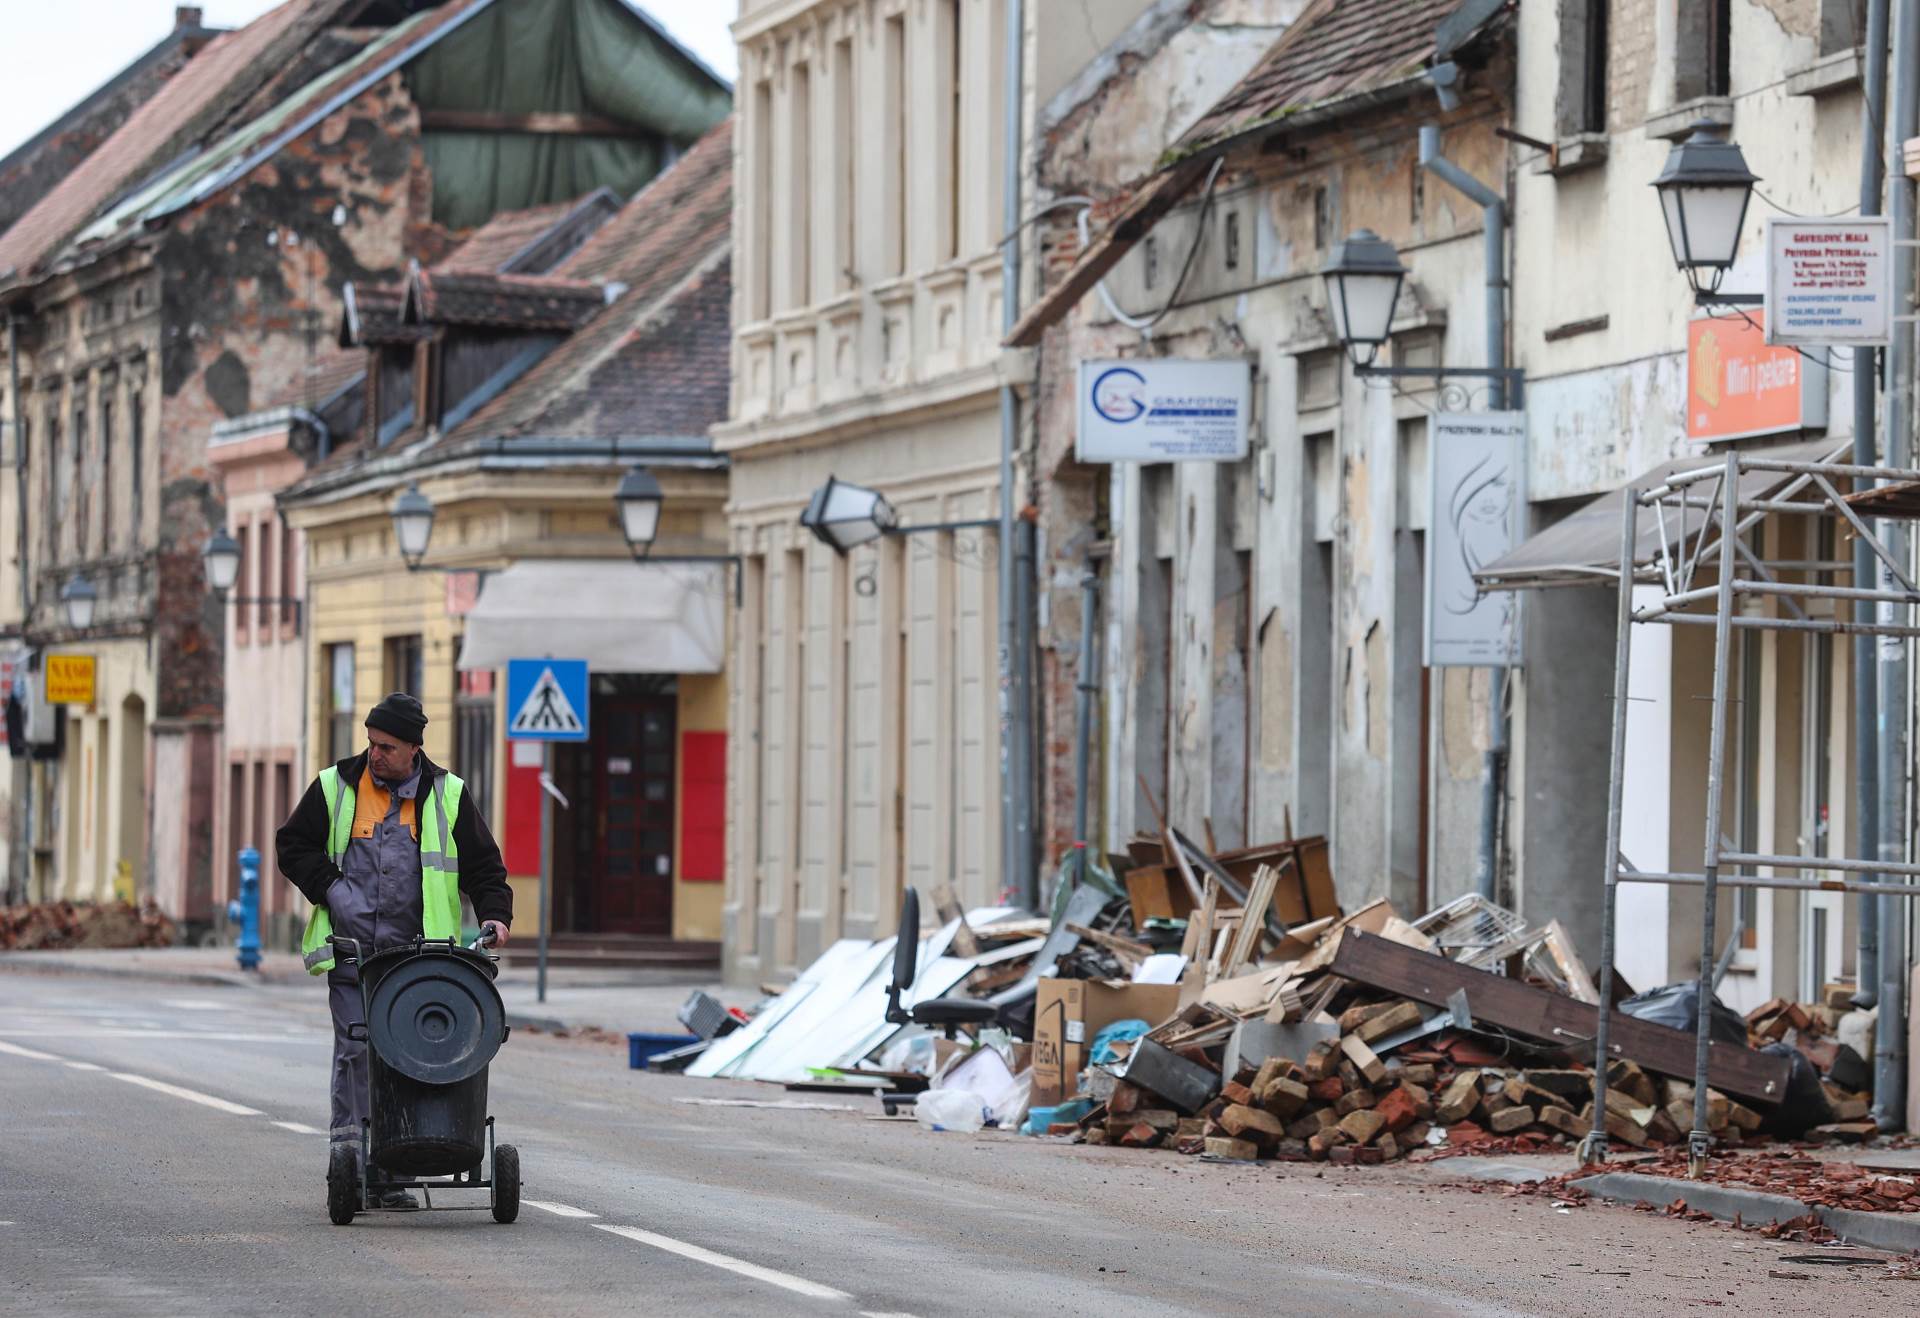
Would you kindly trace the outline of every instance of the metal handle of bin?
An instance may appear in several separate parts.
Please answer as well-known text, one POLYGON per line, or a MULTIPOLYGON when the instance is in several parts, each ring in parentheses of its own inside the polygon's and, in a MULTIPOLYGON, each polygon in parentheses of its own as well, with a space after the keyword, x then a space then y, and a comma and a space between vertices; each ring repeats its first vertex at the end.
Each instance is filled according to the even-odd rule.
POLYGON ((361 945, 357 939, 333 934, 328 940, 335 950, 337 963, 344 965, 358 965, 362 959, 361 945), (350 949, 350 953, 343 950, 350 949))

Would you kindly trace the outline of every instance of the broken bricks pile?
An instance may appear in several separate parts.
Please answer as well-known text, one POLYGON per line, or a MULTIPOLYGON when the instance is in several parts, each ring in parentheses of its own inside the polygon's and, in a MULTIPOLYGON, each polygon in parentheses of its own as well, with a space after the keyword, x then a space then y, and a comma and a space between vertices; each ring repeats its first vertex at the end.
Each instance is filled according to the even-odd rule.
POLYGON ((68 901, 56 901, 0 908, 0 950, 52 950, 80 948, 164 947, 174 945, 178 936, 175 924, 155 906, 136 907, 124 901, 81 905, 68 901))
MULTIPOLYGON (((1818 1073, 1831 1120, 1806 1133, 1812 1140, 1857 1143, 1877 1135, 1877 1125, 1869 1119, 1872 1079, 1870 1068, 1858 1050, 1838 1038, 1842 1024, 1852 1011, 1850 988, 1829 987, 1824 1004, 1799 1004, 1777 997, 1748 1013, 1745 1017, 1750 1047, 1761 1048, 1780 1043, 1790 1044, 1818 1073)), ((1869 1049, 1871 1036, 1865 1036, 1869 1049)))
MULTIPOLYGON (((1462 1152, 1496 1146, 1519 1153, 1575 1143, 1592 1128, 1593 1074, 1576 1062, 1523 1068, 1456 1064, 1448 1051, 1478 1055, 1470 1040, 1441 1037, 1433 1047, 1406 1048, 1389 1063, 1372 1046, 1423 1022, 1418 1005, 1400 998, 1349 1006, 1337 1019, 1338 1037, 1314 1044, 1302 1060, 1273 1056, 1225 1081, 1217 1096, 1191 1117, 1166 1107, 1152 1091, 1126 1081, 1115 1081, 1105 1102, 1072 1127, 1086 1143, 1170 1149, 1220 1158, 1372 1164, 1396 1160, 1431 1144, 1462 1152)), ((1685 1126, 1673 1120, 1684 1098, 1691 1124, 1691 1090, 1672 1081, 1660 1082, 1629 1061, 1610 1067, 1607 1131, 1635 1148, 1683 1142, 1685 1126), (1664 1108, 1656 1100, 1663 1087, 1673 1095, 1664 1108)), ((1750 1108, 1722 1099, 1711 1110, 1739 1135, 1759 1129, 1760 1116, 1750 1108)))

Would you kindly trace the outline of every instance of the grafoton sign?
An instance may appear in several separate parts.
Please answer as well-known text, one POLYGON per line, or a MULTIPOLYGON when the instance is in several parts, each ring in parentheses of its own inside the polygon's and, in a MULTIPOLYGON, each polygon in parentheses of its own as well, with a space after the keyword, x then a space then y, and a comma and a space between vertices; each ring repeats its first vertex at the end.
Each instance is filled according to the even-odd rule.
POLYGON ((1806 355, 1792 347, 1766 344, 1764 311, 1756 308, 1745 315, 1697 319, 1689 325, 1686 429, 1689 438, 1701 443, 1808 429, 1824 429, 1827 423, 1827 377, 1823 349, 1813 349, 1806 355))

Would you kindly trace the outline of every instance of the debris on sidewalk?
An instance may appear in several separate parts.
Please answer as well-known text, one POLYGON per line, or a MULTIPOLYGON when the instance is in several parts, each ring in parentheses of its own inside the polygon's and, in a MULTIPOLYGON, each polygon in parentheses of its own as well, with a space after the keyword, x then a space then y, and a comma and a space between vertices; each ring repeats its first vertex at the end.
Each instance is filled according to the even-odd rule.
MULTIPOLYGON (((693 1076, 763 1079, 802 1088, 876 1091, 889 1111, 925 1102, 928 1128, 998 1124, 1100 1145, 1164 1149, 1217 1159, 1381 1163, 1409 1156, 1569 1149, 1594 1128, 1592 1045, 1600 993, 1558 920, 1536 925, 1480 896, 1459 897, 1409 922, 1383 899, 1348 913, 1338 907, 1323 838, 1294 839, 1214 854, 1166 827, 1099 863, 1070 854, 1048 920, 1003 907, 963 912, 944 886, 933 895, 943 925, 921 937, 915 982, 898 986, 901 1004, 991 1003, 994 1021, 949 1039, 927 1025, 888 1023, 885 1012, 896 940, 838 942, 743 1026, 717 1035, 687 1070, 693 1076)), ((1742 1018, 1716 1005, 1706 1122, 1723 1143, 1758 1142, 1767 1134, 1835 1140, 1867 1136, 1864 1064, 1837 1036, 1848 1004, 1832 997, 1818 1009, 1776 1000, 1742 1018)), ((1608 1014, 1614 1051, 1600 1123, 1616 1147, 1651 1152, 1683 1146, 1694 1121, 1692 987, 1683 985, 1630 999, 1608 1014)))
POLYGON ((151 903, 139 908, 127 902, 77 904, 67 900, 0 908, 0 950, 8 951, 101 948, 152 948, 173 946, 179 939, 175 923, 151 903))

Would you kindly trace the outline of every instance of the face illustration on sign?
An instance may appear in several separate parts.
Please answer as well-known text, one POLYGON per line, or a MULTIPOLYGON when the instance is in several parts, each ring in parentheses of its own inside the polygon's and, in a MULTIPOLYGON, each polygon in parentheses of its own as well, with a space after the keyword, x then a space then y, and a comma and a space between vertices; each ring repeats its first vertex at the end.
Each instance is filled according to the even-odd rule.
POLYGON ((1092 403, 1102 418, 1116 424, 1124 424, 1139 419, 1148 409, 1145 399, 1146 380, 1139 372, 1125 367, 1116 367, 1103 372, 1092 385, 1092 403))
POLYGON ((1451 614, 1464 615, 1482 607, 1510 607, 1511 597, 1505 591, 1489 598, 1479 593, 1472 573, 1504 554, 1510 546, 1512 484, 1506 466, 1486 457, 1463 473, 1449 493, 1447 505, 1459 561, 1450 565, 1442 604, 1451 614))

